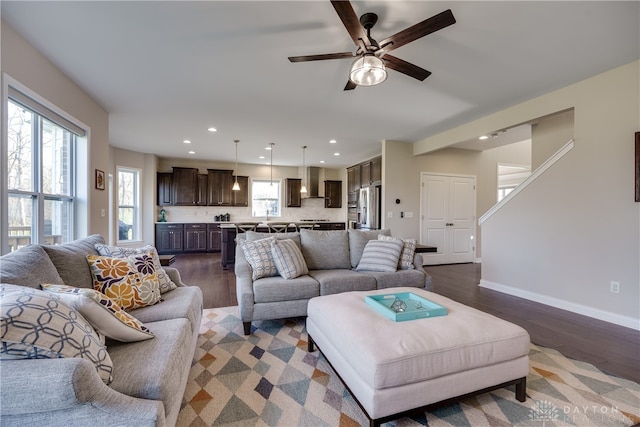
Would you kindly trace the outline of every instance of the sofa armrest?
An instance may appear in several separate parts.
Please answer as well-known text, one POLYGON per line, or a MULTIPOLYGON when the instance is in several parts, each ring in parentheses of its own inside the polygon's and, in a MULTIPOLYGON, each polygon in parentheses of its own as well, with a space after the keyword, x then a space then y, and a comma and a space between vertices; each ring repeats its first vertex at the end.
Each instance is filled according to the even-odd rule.
POLYGON ((92 364, 88 361, 80 358, 4 360, 0 363, 0 415, 3 425, 113 425, 114 420, 123 425, 150 426, 165 426, 164 408, 161 401, 141 399, 125 395, 114 390, 103 383, 92 364))
POLYGON ((415 268, 419 271, 423 271, 425 274, 425 289, 427 290, 431 290, 432 288, 432 279, 430 275, 424 270, 423 263, 423 258, 421 254, 419 253, 415 253, 413 263, 415 268))
POLYGON ((164 270, 168 276, 170 280, 180 287, 184 287, 188 286, 186 284, 182 282, 179 270, 173 267, 163 267, 164 270))
POLYGON ((239 307, 240 315, 242 321, 245 322, 251 321, 253 317, 254 295, 253 290, 252 269, 245 256, 242 249, 238 246, 236 249, 236 253, 234 269, 236 277, 236 294, 239 307))

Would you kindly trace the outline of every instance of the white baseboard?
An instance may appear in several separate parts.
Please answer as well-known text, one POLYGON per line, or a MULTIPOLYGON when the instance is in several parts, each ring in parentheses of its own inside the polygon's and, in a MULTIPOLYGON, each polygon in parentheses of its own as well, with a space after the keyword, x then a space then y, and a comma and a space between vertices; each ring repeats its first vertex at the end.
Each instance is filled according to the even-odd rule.
POLYGON ((578 304, 555 298, 497 283, 485 280, 481 280, 479 286, 496 291, 518 297, 572 312, 590 317, 636 330, 640 330, 640 319, 634 318, 613 313, 578 304))

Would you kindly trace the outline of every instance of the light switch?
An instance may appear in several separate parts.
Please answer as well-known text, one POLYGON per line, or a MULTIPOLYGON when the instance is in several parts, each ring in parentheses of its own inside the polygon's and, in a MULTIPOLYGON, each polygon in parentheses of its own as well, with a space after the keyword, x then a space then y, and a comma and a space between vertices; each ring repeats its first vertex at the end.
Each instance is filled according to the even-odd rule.
POLYGON ((106 211, 103 207, 101 210, 101 217, 105 217, 106 215, 106 211))
POLYGON ((388 211, 387 214, 387 218, 393 218, 393 213, 392 211, 388 211))

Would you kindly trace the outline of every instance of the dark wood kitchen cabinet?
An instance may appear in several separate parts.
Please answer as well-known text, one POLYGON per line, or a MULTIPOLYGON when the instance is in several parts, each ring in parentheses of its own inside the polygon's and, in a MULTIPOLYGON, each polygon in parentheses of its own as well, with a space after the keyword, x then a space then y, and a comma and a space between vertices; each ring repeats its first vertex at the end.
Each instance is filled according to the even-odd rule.
POLYGON ((197 188, 198 180, 197 176, 198 174, 198 169, 192 168, 173 167, 173 205, 178 205, 191 206, 196 205, 198 186, 197 188))
POLYGON ((232 187, 234 182, 233 170, 229 170, 207 169, 208 173, 208 204, 214 206, 231 206, 233 203, 232 187))
POLYGON ((208 174, 197 174, 197 188, 196 205, 201 206, 208 206, 208 174))
POLYGON ((347 173, 348 191, 349 193, 356 192, 360 189, 360 165, 357 166, 353 166, 347 169, 347 173))
POLYGON ((156 231, 155 242, 156 248, 159 254, 174 254, 183 252, 184 248, 184 224, 170 223, 164 224, 156 224, 156 231))
POLYGON ((208 223, 207 226, 207 252, 221 252, 221 231, 219 223, 208 223))
POLYGON ((173 180, 173 173, 169 172, 157 172, 157 205, 160 206, 173 205, 173 188, 172 184, 173 180))
POLYGON ((249 205, 248 200, 249 202, 249 193, 248 189, 249 181, 249 176, 238 176, 237 179, 240 189, 241 190, 232 191, 233 195, 233 206, 245 207, 249 205))
POLYGON ((300 194, 302 180, 298 179, 286 178, 286 207, 301 207, 301 192, 300 194))
POLYGON ((342 204, 342 181, 336 180, 325 180, 325 201, 324 208, 341 208, 342 204))
POLYGON ((207 223, 190 223, 184 225, 185 240, 184 241, 184 252, 203 252, 207 250, 207 223))
POLYGON ((378 157, 370 160, 370 184, 373 185, 381 184, 382 176, 382 157, 378 157))

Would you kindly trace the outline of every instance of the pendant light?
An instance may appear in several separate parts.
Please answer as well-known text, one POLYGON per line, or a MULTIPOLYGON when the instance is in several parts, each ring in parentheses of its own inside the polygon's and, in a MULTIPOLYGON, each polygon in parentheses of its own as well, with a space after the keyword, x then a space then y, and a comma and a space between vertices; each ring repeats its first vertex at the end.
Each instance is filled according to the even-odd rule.
POLYGON ((304 177, 306 173, 305 168, 305 151, 307 147, 306 145, 304 146, 302 146, 303 152, 303 176, 302 183, 300 191, 300 193, 305 194, 307 193, 307 189, 304 181, 304 177))
POLYGON ((236 162, 235 169, 235 181, 232 187, 233 192, 234 191, 239 191, 240 187, 237 179, 238 177, 238 146, 239 140, 235 139, 237 140, 234 140, 235 144, 235 158, 236 162))
POLYGON ((273 183, 273 145, 274 147, 275 143, 269 143, 270 159, 270 184, 272 187, 273 183))

